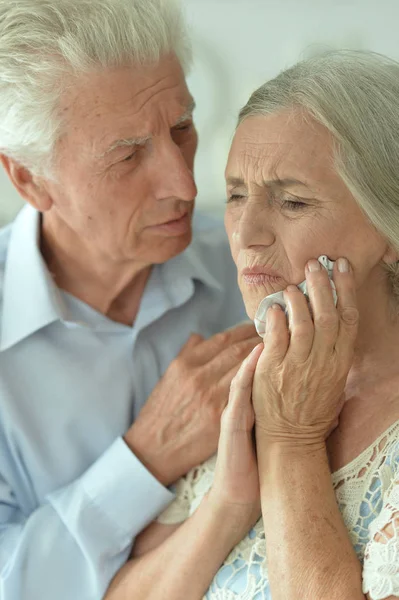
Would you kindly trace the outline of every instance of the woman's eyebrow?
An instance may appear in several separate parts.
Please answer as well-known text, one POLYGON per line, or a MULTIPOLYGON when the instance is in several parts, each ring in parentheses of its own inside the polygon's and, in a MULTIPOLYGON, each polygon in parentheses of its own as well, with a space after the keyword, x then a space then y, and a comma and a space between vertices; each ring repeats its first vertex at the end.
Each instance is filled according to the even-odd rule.
POLYGON ((269 180, 264 180, 262 184, 266 187, 280 187, 285 188, 289 187, 298 186, 306 187, 308 189, 312 189, 305 183, 297 179, 293 178, 285 178, 283 179, 277 178, 269 180))
MULTIPOLYGON (((285 179, 277 178, 267 180, 263 180, 263 186, 271 188, 280 187, 284 188, 288 187, 299 186, 305 187, 308 189, 312 189, 305 183, 297 179, 293 178, 283 178, 285 179)), ((227 177, 226 181, 228 185, 237 186, 237 187, 242 186, 246 187, 246 183, 243 178, 231 177, 227 177)))

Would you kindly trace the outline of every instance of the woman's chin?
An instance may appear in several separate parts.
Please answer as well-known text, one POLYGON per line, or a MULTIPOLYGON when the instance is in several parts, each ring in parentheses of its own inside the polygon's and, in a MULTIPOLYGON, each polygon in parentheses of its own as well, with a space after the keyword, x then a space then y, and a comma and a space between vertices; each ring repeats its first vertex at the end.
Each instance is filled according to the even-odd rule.
POLYGON ((243 299, 246 311, 249 318, 249 319, 253 321, 260 303, 263 298, 260 298, 259 301, 254 300, 254 298, 246 298, 243 295, 243 299))

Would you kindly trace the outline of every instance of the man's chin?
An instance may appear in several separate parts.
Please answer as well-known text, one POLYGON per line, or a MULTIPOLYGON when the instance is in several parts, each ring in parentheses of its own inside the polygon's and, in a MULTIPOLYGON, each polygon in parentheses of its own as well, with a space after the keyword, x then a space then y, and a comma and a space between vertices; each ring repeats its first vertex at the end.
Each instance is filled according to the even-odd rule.
POLYGON ((190 231, 183 235, 158 239, 158 241, 154 243, 154 249, 151 253, 153 257, 152 264, 162 264, 184 252, 190 244, 192 240, 192 232, 190 228, 190 231))

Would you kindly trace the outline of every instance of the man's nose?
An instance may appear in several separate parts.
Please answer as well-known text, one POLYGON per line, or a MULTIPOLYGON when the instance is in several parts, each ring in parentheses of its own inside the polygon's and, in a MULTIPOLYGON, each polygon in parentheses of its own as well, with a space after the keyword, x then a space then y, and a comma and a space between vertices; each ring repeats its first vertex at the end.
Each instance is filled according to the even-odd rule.
POLYGON ((157 199, 176 198, 183 201, 192 202, 195 198, 197 194, 197 188, 194 180, 194 176, 184 155, 179 147, 172 142, 157 148, 157 156, 154 167, 153 181, 154 191, 157 199))
POLYGON ((237 242, 241 248, 251 248, 263 246, 271 246, 275 241, 275 236, 270 218, 270 215, 263 202, 255 201, 248 199, 245 205, 238 224, 237 233, 237 242))

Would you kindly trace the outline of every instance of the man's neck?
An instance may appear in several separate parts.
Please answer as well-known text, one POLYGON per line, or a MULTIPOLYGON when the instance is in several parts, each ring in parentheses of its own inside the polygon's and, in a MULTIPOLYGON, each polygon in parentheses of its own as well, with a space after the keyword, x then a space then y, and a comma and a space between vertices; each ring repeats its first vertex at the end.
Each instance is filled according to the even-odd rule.
POLYGON ((151 265, 134 264, 128 261, 119 263, 107 260, 93 252, 92 248, 85 244, 70 232, 63 235, 55 235, 52 228, 44 222, 41 227, 40 246, 42 255, 57 287, 79 299, 114 321, 132 326, 136 318, 147 281, 151 272, 151 265))

